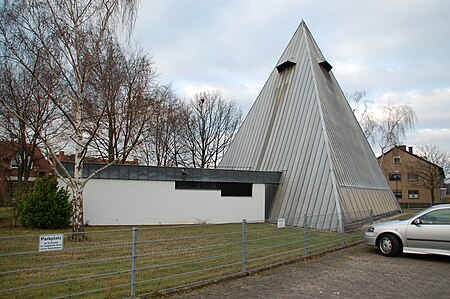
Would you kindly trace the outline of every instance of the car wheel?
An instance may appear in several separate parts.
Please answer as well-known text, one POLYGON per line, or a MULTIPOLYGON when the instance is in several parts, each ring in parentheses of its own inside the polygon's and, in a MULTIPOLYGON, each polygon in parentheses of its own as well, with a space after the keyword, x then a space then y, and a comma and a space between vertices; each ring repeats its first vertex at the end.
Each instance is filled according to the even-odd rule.
POLYGON ((399 254, 400 250, 400 245, 398 239, 394 236, 390 234, 386 234, 381 237, 378 243, 378 247, 382 255, 389 256, 395 256, 399 254))

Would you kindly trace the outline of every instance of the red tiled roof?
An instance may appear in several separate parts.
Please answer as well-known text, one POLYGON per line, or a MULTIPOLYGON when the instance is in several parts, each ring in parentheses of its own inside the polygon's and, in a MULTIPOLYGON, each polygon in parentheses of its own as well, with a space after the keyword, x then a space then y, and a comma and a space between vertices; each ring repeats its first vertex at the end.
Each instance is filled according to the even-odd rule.
MULTIPOLYGON (((0 141, 0 167, 3 169, 9 169, 12 159, 20 152, 19 144, 15 142, 5 141, 0 141)), ((48 173, 52 171, 52 168, 50 164, 44 156, 41 151, 38 147, 32 147, 31 145, 27 145, 28 149, 33 152, 31 156, 33 161, 33 171, 37 172, 41 172, 48 173)))

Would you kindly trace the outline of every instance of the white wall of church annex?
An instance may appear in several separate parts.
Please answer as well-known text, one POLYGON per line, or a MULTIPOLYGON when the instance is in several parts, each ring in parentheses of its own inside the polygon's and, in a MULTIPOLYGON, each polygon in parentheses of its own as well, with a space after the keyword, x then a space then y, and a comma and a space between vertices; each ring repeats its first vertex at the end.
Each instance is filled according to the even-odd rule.
POLYGON ((230 223, 241 222, 243 218, 252 221, 264 221, 265 203, 265 184, 253 184, 252 197, 221 197, 221 190, 197 190, 175 189, 175 181, 149 181, 127 180, 93 179, 86 186, 84 193, 84 213, 85 221, 90 225, 147 225, 170 224, 221 223, 230 223))

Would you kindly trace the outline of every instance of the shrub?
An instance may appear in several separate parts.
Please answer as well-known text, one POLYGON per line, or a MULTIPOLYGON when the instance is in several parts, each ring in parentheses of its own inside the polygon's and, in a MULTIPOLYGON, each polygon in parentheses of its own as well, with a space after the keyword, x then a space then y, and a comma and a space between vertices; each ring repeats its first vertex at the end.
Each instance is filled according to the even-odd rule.
POLYGON ((6 207, 6 211, 9 215, 12 222, 12 226, 16 227, 19 223, 20 211, 20 205, 22 202, 32 190, 34 183, 30 181, 6 181, 5 199, 6 207))
POLYGON ((20 205, 20 216, 19 221, 22 226, 27 227, 43 229, 59 229, 68 227, 70 225, 70 221, 72 214, 72 205, 69 199, 70 196, 68 190, 63 188, 59 188, 56 177, 45 176, 36 180, 35 183, 33 192, 28 195, 20 205))

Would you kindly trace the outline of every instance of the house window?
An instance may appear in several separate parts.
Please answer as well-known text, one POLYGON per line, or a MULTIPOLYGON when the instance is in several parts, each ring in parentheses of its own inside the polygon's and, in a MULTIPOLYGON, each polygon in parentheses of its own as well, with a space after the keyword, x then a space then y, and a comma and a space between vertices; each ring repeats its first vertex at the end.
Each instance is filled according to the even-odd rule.
POLYGON ((393 159, 394 164, 400 164, 401 162, 401 157, 399 156, 394 156, 393 159))
POLYGON ((416 173, 408 173, 408 181, 418 181, 418 174, 416 173))
POLYGON ((13 169, 17 169, 19 165, 18 164, 16 159, 14 158, 13 158, 10 163, 10 168, 13 169))
POLYGON ((395 191, 393 192, 396 198, 398 199, 402 199, 402 191, 395 191))
POLYGON ((411 199, 418 199, 419 197, 419 191, 417 190, 408 190, 408 198, 411 199))
POLYGON ((389 179, 390 181, 394 181, 401 180, 401 173, 399 172, 392 172, 394 173, 389 173, 389 179))
POLYGON ((10 169, 15 169, 19 168, 20 165, 30 165, 30 169, 32 169, 34 168, 34 164, 35 163, 31 162, 32 157, 30 156, 26 156, 23 158, 22 159, 20 155, 17 155, 11 159, 10 165, 10 169))

